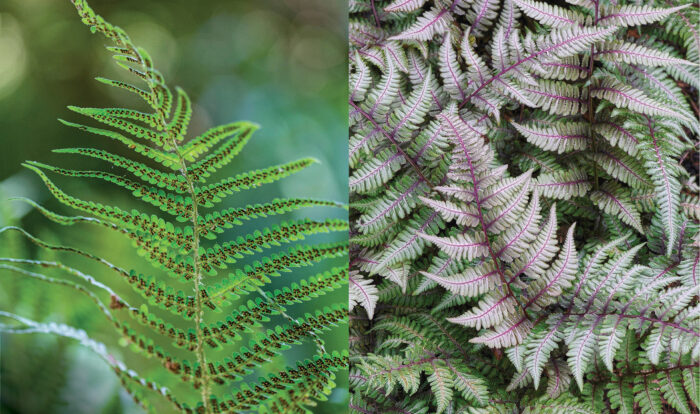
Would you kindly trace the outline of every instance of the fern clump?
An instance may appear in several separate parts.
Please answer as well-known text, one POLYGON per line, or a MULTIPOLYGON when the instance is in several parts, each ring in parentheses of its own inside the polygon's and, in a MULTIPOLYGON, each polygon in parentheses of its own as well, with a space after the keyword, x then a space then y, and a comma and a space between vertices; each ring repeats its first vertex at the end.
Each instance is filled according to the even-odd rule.
POLYGON ((593 1, 365 1, 351 1, 350 37, 351 297, 351 409, 357 412, 601 412, 624 413, 697 412, 700 347, 697 271, 698 264, 697 165, 698 109, 697 9, 682 2, 648 3, 593 1))
POLYGON ((170 89, 145 50, 135 45, 123 30, 105 21, 83 0, 72 0, 84 24, 107 39, 117 64, 130 73, 139 83, 97 78, 104 84, 135 94, 148 109, 68 107, 95 122, 83 124, 64 120, 63 124, 125 145, 133 156, 121 156, 94 147, 60 149, 55 152, 95 158, 109 165, 109 171, 88 171, 28 161, 23 165, 36 173, 57 200, 87 216, 65 216, 25 199, 48 219, 63 226, 90 224, 124 235, 154 269, 125 269, 83 249, 46 242, 17 227, 3 228, 2 233, 18 232, 40 248, 73 253, 104 266, 104 274, 93 276, 59 262, 6 257, 0 259, 3 269, 44 282, 74 289, 92 300, 123 340, 139 353, 163 365, 156 381, 146 378, 111 355, 108 347, 90 337, 85 331, 61 324, 37 322, 3 310, 1 331, 13 333, 46 332, 77 340, 103 357, 137 401, 150 411, 162 410, 161 395, 171 403, 168 412, 203 413, 238 412, 307 412, 316 401, 324 399, 333 387, 334 373, 347 369, 347 351, 326 349, 321 334, 332 329, 339 329, 347 323, 347 304, 339 303, 300 316, 293 306, 344 288, 347 282, 347 269, 342 264, 349 247, 343 236, 349 227, 345 219, 290 219, 265 227, 257 219, 281 216, 296 210, 315 207, 344 209, 336 202, 302 198, 262 200, 258 204, 222 209, 218 206, 232 194, 276 182, 314 164, 314 159, 306 158, 217 180, 212 179, 237 157, 258 127, 250 122, 237 122, 215 127, 194 138, 186 139, 193 109, 189 97, 181 88, 170 89), (128 189, 133 197, 163 211, 152 215, 143 210, 128 210, 70 195, 55 184, 56 176, 101 180, 128 189), (312 344, 315 353, 287 363, 287 348, 304 343, 312 344), (319 243, 304 239, 322 233, 337 233, 336 242, 319 243), (312 273, 273 284, 273 279, 289 272, 299 273, 313 266, 312 273), (119 293, 119 284, 130 285, 140 297, 136 302, 119 293), (234 227, 239 235, 226 241, 221 233, 234 227), (240 230, 250 220, 253 230, 240 230), (317 265, 323 262, 340 266, 317 265))

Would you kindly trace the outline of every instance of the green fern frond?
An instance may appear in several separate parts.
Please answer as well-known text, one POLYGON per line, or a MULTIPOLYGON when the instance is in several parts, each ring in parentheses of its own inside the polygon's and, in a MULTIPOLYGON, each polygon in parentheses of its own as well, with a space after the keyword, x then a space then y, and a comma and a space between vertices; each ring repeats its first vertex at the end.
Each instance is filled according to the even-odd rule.
POLYGON ((91 223, 127 236, 136 250, 154 269, 124 269, 81 248, 48 243, 15 226, 2 229, 0 233, 18 231, 42 249, 70 253, 101 264, 106 272, 91 276, 58 261, 0 258, 0 267, 16 274, 73 289, 91 299, 114 328, 116 335, 136 352, 159 361, 163 368, 156 374, 162 385, 141 377, 109 354, 106 345, 91 340, 87 333, 63 325, 38 323, 3 311, 0 315, 15 322, 1 325, 0 330, 12 333, 44 332, 74 338, 106 360, 125 387, 141 405, 153 412, 162 410, 159 395, 170 402, 169 410, 188 413, 258 412, 304 412, 332 392, 334 375, 349 365, 345 351, 326 350, 320 335, 347 325, 347 305, 315 306, 313 312, 302 314, 292 306, 347 287, 348 270, 340 265, 348 253, 348 242, 336 236, 349 230, 346 219, 285 219, 262 224, 255 219, 281 216, 296 210, 317 207, 348 208, 336 202, 303 198, 291 198, 208 211, 229 195, 281 180, 317 162, 309 158, 242 173, 212 183, 212 174, 222 172, 242 150, 259 126, 248 122, 236 122, 209 129, 193 139, 187 136, 192 116, 192 101, 181 88, 170 89, 145 50, 135 45, 123 30, 110 24, 92 10, 84 0, 72 0, 81 18, 91 31, 106 36, 116 64, 137 78, 134 84, 98 77, 98 82, 133 93, 144 101, 149 111, 121 108, 68 108, 72 111, 102 124, 102 128, 61 120, 66 125, 123 143, 134 157, 137 153, 152 161, 146 163, 126 155, 117 155, 98 148, 68 148, 54 152, 93 158, 119 169, 108 172, 64 168, 29 160, 23 165, 36 173, 57 200, 88 215, 69 216, 56 213, 30 200, 24 200, 51 221, 66 226, 91 223), (66 194, 48 175, 107 181, 131 192, 131 198, 166 212, 169 217, 134 209, 130 211, 66 194), (131 305, 116 287, 123 279, 139 293, 131 305), (331 269, 306 278, 296 275, 301 267, 331 269), (314 353, 306 356, 286 350, 310 343, 314 353), (63 273, 64 279, 31 271, 32 266, 63 273), (309 240, 325 233, 336 233, 323 242, 309 240), (295 272, 274 285, 271 278, 295 272), (221 234, 238 225, 234 238, 221 234), (255 375, 263 377, 256 386, 250 379, 255 375), (251 227, 239 227, 246 221, 251 221, 251 227), (316 266, 322 260, 330 265, 316 266))

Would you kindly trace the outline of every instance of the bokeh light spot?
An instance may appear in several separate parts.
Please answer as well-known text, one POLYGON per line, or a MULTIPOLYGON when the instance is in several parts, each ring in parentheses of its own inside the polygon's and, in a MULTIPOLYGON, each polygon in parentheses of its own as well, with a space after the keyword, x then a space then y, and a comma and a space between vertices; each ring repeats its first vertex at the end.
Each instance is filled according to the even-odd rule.
POLYGON ((5 13, 0 13, 0 99, 5 97, 15 90, 20 83, 26 73, 27 63, 26 52, 19 25, 17 21, 12 15, 5 13))

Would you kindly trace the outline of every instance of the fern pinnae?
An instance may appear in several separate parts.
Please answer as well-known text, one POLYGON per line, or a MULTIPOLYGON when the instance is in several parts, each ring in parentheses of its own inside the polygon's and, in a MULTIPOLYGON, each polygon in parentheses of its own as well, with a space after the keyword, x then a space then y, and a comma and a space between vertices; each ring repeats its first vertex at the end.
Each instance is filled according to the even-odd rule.
POLYGON ((672 57, 670 54, 641 46, 619 41, 609 41, 603 43, 595 53, 595 57, 602 56, 604 60, 619 61, 632 65, 637 64, 648 66, 685 65, 698 65, 689 61, 672 57))
POLYGON ((646 6, 626 5, 612 6, 603 7, 601 11, 601 16, 597 21, 602 25, 615 25, 619 26, 642 25, 652 23, 661 20, 674 13, 689 7, 689 5, 683 5, 675 7, 665 8, 655 8, 646 6))
POLYGON ((611 29, 593 30, 586 28, 580 29, 580 33, 575 29, 569 29, 555 30, 538 44, 540 50, 534 52, 524 57, 490 77, 482 81, 476 89, 460 103, 460 107, 464 106, 472 97, 477 95, 480 91, 507 74, 511 71, 534 60, 543 55, 558 58, 565 58, 573 55, 578 51, 585 50, 591 43, 607 37, 613 30, 611 29))
POLYGON ((591 187, 590 181, 585 173, 581 171, 573 170, 562 173, 548 174, 540 174, 535 185, 542 193, 544 197, 568 200, 573 197, 579 197, 585 195, 591 187))
MULTIPOLYGON (((177 132, 168 128, 166 117, 167 107, 152 105, 157 116, 156 123, 162 130, 167 131, 169 143, 178 155, 180 173, 184 177, 192 206, 190 218, 193 226, 193 242, 192 246, 193 256, 195 304, 195 327, 197 338, 197 343, 195 351, 198 362, 202 367, 206 365, 206 357, 204 353, 201 327, 203 316, 203 302, 201 294, 202 276, 199 263, 199 239, 197 202, 198 198, 192 181, 187 173, 187 166, 186 162, 179 152, 177 142, 177 132)), ((92 11, 87 4, 79 0, 72 1, 85 22, 94 30, 99 31, 112 40, 120 47, 125 48, 133 58, 134 63, 140 64, 145 74, 151 70, 148 60, 144 60, 127 36, 109 25, 105 25, 103 20, 92 11)), ((142 76, 150 89, 151 101, 155 102, 159 100, 158 92, 162 86, 160 79, 142 76)), ((203 385, 201 389, 202 402, 206 412, 210 411, 208 371, 204 370, 203 375, 203 385)), ((138 73, 130 66, 126 67, 133 73, 138 73)), ((162 139, 155 142, 159 144, 163 143, 162 139)), ((181 94, 180 89, 177 94, 181 94)))
POLYGON ((392 53, 406 56, 414 73, 405 73, 394 58, 377 59, 378 42, 366 36, 350 45, 356 70, 374 74, 364 94, 351 99, 351 142, 363 148, 352 155, 351 172, 359 175, 374 170, 381 179, 368 189, 351 189, 352 263, 353 278, 378 292, 354 300, 354 366, 359 378, 351 384, 353 413, 415 408, 424 412, 479 412, 483 407, 449 387, 457 383, 441 360, 468 352, 469 359, 456 370, 469 375, 480 370, 481 356, 496 366, 507 354, 511 368, 489 378, 489 410, 501 412, 649 412, 672 409, 685 413, 696 409, 681 377, 689 375, 682 365, 697 360, 696 306, 697 222, 693 219, 696 169, 687 162, 698 127, 692 100, 695 80, 686 79, 697 69, 688 39, 693 39, 674 12, 696 20, 696 11, 659 1, 651 5, 601 4, 585 0, 571 0, 564 3, 519 0, 502 2, 408 2, 411 11, 372 15, 371 1, 352 13, 358 37, 371 26, 373 35, 393 37, 392 53), (423 91, 426 73, 436 73, 429 87, 432 105, 408 138, 393 138, 391 123, 361 113, 372 107, 391 72, 399 94, 388 107, 399 110, 413 94, 423 91), (435 323, 390 330, 387 319, 413 317, 428 311, 458 342, 440 341, 435 323), (375 169, 400 152, 399 147, 416 162, 375 169), (672 212, 660 203, 671 194, 672 212))
MULTIPOLYGON (((182 363, 166 353, 159 347, 154 347, 152 340, 133 331, 128 324, 120 320, 113 313, 117 310, 124 310, 130 317, 160 333, 175 338, 179 337, 181 341, 185 338, 184 332, 173 329, 172 325, 165 323, 161 320, 152 318, 149 314, 141 309, 132 307, 107 286, 97 281, 91 276, 85 274, 76 269, 65 266, 55 262, 47 262, 28 260, 0 258, 0 260, 18 264, 33 264, 45 267, 54 267, 62 270, 85 281, 90 285, 105 291, 110 295, 110 301, 109 308, 103 304, 99 297, 83 286, 63 279, 57 279, 33 272, 29 272, 16 266, 1 265, 5 268, 14 272, 49 283, 70 287, 82 294, 86 295, 94 302, 120 335, 135 344, 150 356, 157 357, 165 367, 172 371, 171 367, 182 363)), ((180 346, 185 342, 178 342, 180 346)))
POLYGON ((527 0, 514 0, 514 3, 520 7, 526 15, 539 20, 544 24, 556 28, 565 28, 569 26, 577 24, 580 25, 584 19, 581 14, 561 8, 557 6, 552 6, 545 3, 527 0))
POLYGON ((655 116, 653 115, 667 116, 679 119, 683 121, 689 121, 684 115, 676 112, 662 104, 644 95, 644 93, 634 88, 624 85, 617 81, 612 79, 607 79, 596 83, 591 89, 591 95, 596 98, 605 99, 611 102, 617 107, 622 107, 638 111, 646 115, 655 116))
POLYGON ((122 363, 116 360, 108 353, 104 344, 95 341, 88 337, 85 331, 76 329, 67 325, 54 323, 46 324, 33 321, 5 311, 0 311, 0 315, 9 318, 13 319, 22 324, 24 328, 2 324, 0 328, 9 333, 23 334, 32 333, 47 333, 77 340, 82 345, 92 350, 110 366, 119 377, 124 387, 144 406, 148 409, 154 409, 147 401, 143 401, 140 390, 144 388, 162 395, 172 404, 174 409, 180 409, 181 404, 173 394, 166 388, 154 382, 141 377, 135 372, 129 369, 122 363))
POLYGON ((241 139, 245 139, 259 127, 255 124, 244 121, 239 121, 210 128, 210 129, 185 143, 180 147, 183 158, 189 162, 194 162, 200 156, 205 153, 214 146, 225 139, 235 137, 241 139))
POLYGON ((193 177, 200 182, 204 182, 209 176, 229 163, 242 149, 248 141, 257 127, 253 126, 245 126, 236 128, 235 132, 234 137, 228 139, 209 155, 200 161, 190 165, 187 172, 193 177))
MULTIPOLYGON (((174 190, 180 193, 184 193, 186 183, 182 177, 171 173, 164 173, 158 170, 151 168, 146 165, 106 151, 89 148, 68 148, 52 150, 56 153, 78 154, 103 160, 109 162, 114 165, 125 169, 149 184, 164 187, 169 190, 174 190)), ((39 166, 46 165, 40 163, 32 162, 32 165, 39 166)))
MULTIPOLYGON (((29 160, 23 165, 35 172, 58 201, 91 215, 70 217, 57 214, 29 200, 47 219, 62 225, 95 224, 127 236, 146 261, 194 289, 188 296, 168 281, 117 267, 101 257, 73 247, 49 244, 13 226, 0 231, 20 231, 40 248, 71 253, 96 261, 120 275, 149 303, 176 316, 177 322, 167 322, 145 306, 132 306, 94 278, 58 262, 0 258, 2 268, 50 283, 72 287, 92 298, 116 328, 117 333, 146 356, 155 358, 169 372, 188 384, 200 396, 194 408, 184 395, 176 398, 166 389, 144 380, 112 360, 110 364, 129 392, 149 410, 155 410, 148 392, 155 391, 164 395, 178 412, 236 412, 259 409, 274 412, 300 412, 332 389, 334 373, 348 365, 347 354, 326 350, 319 333, 346 323, 347 306, 339 305, 318 309, 297 321, 286 308, 341 288, 347 281, 347 269, 335 268, 271 292, 261 290, 273 277, 326 260, 347 255, 347 241, 323 244, 295 243, 315 234, 348 231, 347 220, 289 220, 255 230, 234 240, 206 246, 205 239, 213 240, 226 229, 242 224, 243 220, 280 215, 302 208, 319 207, 348 208, 338 203, 314 199, 292 198, 205 213, 230 194, 280 180, 316 162, 312 157, 250 172, 207 185, 207 178, 230 163, 245 145, 258 126, 243 121, 212 128, 185 143, 193 105, 182 88, 171 92, 145 50, 134 45, 126 34, 94 13, 84 0, 72 0, 85 25, 109 38, 116 63, 145 83, 145 87, 102 78, 98 81, 140 96, 153 113, 120 108, 68 108, 105 125, 109 130, 63 121, 67 125, 115 140, 171 171, 167 171, 98 149, 74 148, 55 151, 99 159, 134 175, 136 180, 113 173, 65 169, 29 160), (133 196, 174 216, 173 223, 161 217, 80 199, 65 193, 49 179, 50 174, 100 179, 130 190, 133 196), (36 265, 65 272, 110 295, 109 307, 82 285, 24 270, 17 265, 36 265), (280 368, 278 356, 290 345, 313 341, 317 355, 292 367, 280 368), (270 366, 268 378, 253 388, 245 386, 228 399, 218 399, 215 387, 227 383, 237 384, 264 365, 270 366), (205 318, 205 312, 224 312, 234 301, 256 292, 262 297, 241 306, 227 318, 212 323, 205 318), (155 343, 150 334, 167 337, 173 346, 195 355, 195 363, 173 356, 155 343), (240 347, 231 360, 220 361, 207 355, 205 348, 224 348, 232 344, 240 347), (263 332, 256 331, 275 314, 289 323, 263 332), (290 243, 291 248, 242 264, 243 257, 264 253, 290 243), (126 316, 149 330, 142 334, 122 320, 126 316), (227 267, 232 271, 214 283, 206 280, 227 267), (194 329, 183 328, 181 321, 193 319, 194 329), (250 336, 255 336, 247 348, 240 343, 250 336)), ((3 312, 27 329, 2 324, 3 332, 39 331, 72 337, 99 351, 99 346, 67 327, 43 325, 3 312)), ((401 131, 411 127, 405 121, 401 131)))
POLYGON ((653 165, 659 171, 652 177, 655 189, 663 195, 659 200, 660 208, 660 212, 664 217, 665 228, 668 233, 667 253, 669 255, 676 237, 676 226, 673 218, 678 208, 678 193, 681 191, 676 191, 678 184, 666 166, 666 158, 662 152, 655 133, 651 119, 647 117, 647 121, 648 129, 650 134, 654 157, 647 162, 653 165))

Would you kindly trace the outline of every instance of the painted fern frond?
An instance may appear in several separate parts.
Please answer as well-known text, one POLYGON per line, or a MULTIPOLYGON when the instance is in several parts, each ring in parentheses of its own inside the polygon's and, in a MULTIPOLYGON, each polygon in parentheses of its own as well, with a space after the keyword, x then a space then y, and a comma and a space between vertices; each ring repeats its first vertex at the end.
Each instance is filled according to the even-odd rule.
POLYGON ((697 8, 684 1, 658 0, 649 4, 607 3, 586 0, 548 1, 439 1, 429 2, 365 2, 366 8, 351 13, 351 73, 372 78, 350 95, 351 176, 359 181, 351 190, 351 270, 365 292, 357 290, 351 324, 352 412, 586 412, 597 413, 696 412, 698 344, 697 135, 700 129, 697 106, 697 8), (488 406, 461 395, 445 361, 457 357, 467 362, 459 371, 470 376, 480 373, 488 379, 488 406), (415 107, 415 123, 400 133, 395 118, 414 120, 405 113, 415 107), (414 98, 429 96, 423 106, 414 98))
MULTIPOLYGON (((84 0, 72 0, 81 19, 94 32, 106 37, 117 64, 136 78, 133 84, 98 77, 98 81, 139 96, 150 110, 145 112, 124 108, 68 108, 104 126, 100 128, 62 120, 64 125, 121 142, 130 150, 151 160, 151 164, 96 148, 60 149, 58 153, 98 159, 108 164, 112 172, 63 168, 29 160, 23 165, 36 173, 59 202, 83 212, 88 216, 64 216, 25 199, 51 221, 63 225, 95 224, 126 236, 154 270, 127 270, 83 249, 45 242, 16 227, 7 227, 0 232, 18 231, 42 249, 72 253, 103 265, 105 275, 92 276, 57 262, 0 257, 3 269, 45 282, 74 289, 91 299, 115 329, 115 333, 145 356, 160 362, 159 384, 141 377, 109 354, 106 345, 95 342, 85 332, 63 325, 40 323, 2 311, 2 316, 15 321, 1 326, 3 331, 13 333, 43 332, 74 338, 103 357, 137 401, 153 412, 163 410, 158 394, 170 401, 169 411, 192 413, 237 412, 305 412, 333 390, 335 373, 346 369, 349 361, 345 350, 326 350, 320 335, 331 329, 341 329, 347 322, 347 303, 339 303, 296 316, 294 305, 346 287, 348 269, 314 265, 348 257, 348 241, 314 242, 315 235, 329 233, 341 235, 349 230, 346 219, 286 219, 262 225, 254 220, 313 207, 345 208, 336 202, 301 198, 276 199, 242 207, 215 210, 232 194, 281 180, 314 164, 310 157, 213 181, 212 176, 225 171, 258 128, 249 122, 237 122, 209 129, 195 138, 186 135, 192 115, 192 102, 181 88, 170 89, 146 52, 131 41, 127 34, 95 13, 84 0), (53 182, 56 175, 105 181, 128 190, 134 198, 164 211, 160 215, 88 201, 66 193, 53 182), (287 280, 271 288, 271 279, 304 267, 323 267, 316 276, 287 280), (116 273, 140 294, 139 303, 130 304, 109 279, 116 273), (287 348, 307 343, 313 344, 315 354, 290 362, 287 348), (27 266, 39 266, 83 281, 86 285, 26 270, 27 266), (246 220, 255 224, 232 239, 222 237, 223 230, 240 226, 246 220), (170 390, 183 387, 191 393, 170 390), (255 374, 262 377, 257 382, 250 378, 255 374)), ((411 130, 416 119, 412 118, 396 129, 411 130)))
POLYGON ((697 330, 691 298, 698 295, 697 287, 680 289, 674 286, 679 280, 673 267, 660 268, 632 265, 633 260, 643 246, 639 245, 610 257, 609 252, 625 240, 615 242, 588 256, 580 271, 582 278, 571 295, 566 296, 573 304, 564 313, 549 315, 546 323, 534 329, 524 348, 526 368, 538 379, 544 362, 556 347, 567 347, 567 361, 580 387, 584 384, 584 377, 591 368, 594 353, 598 352, 607 369, 613 374, 616 370, 617 360, 627 364, 631 363, 620 350, 627 335, 643 337, 647 331, 648 337, 641 345, 641 350, 633 352, 644 352, 646 363, 673 371, 677 360, 689 357, 697 358, 693 349, 700 334, 697 330))
POLYGON ((526 0, 514 0, 514 3, 528 16, 540 22, 541 24, 555 28, 565 28, 574 25, 583 25, 585 18, 581 13, 571 10, 541 2, 526 0))
POLYGON ((656 8, 647 6, 627 5, 619 5, 617 6, 606 6, 602 7, 598 20, 601 25, 614 25, 623 27, 625 26, 644 25, 656 22, 664 19, 672 14, 687 8, 688 4, 675 7, 656 8))
MULTIPOLYGON (((517 122, 512 125, 530 142, 547 151, 560 152, 574 152, 567 160, 582 164, 592 177, 591 198, 597 206, 609 214, 616 215, 627 224, 641 230, 641 217, 624 189, 616 189, 617 196, 602 187, 610 178, 635 189, 653 185, 653 178, 661 176, 666 183, 666 200, 659 199, 660 214, 665 216, 666 233, 675 241, 676 230, 671 218, 677 210, 675 197, 669 197, 670 192, 679 192, 678 186, 670 183, 676 172, 670 171, 664 174, 663 158, 678 153, 679 149, 671 149, 676 143, 676 138, 668 138, 674 143, 658 150, 656 166, 644 161, 654 155, 645 144, 650 138, 649 128, 643 125, 644 119, 649 119, 650 125, 680 123, 693 131, 697 127, 697 120, 688 106, 688 102, 672 83, 665 80, 665 75, 658 75, 639 66, 663 66, 667 64, 692 67, 698 63, 677 58, 675 52, 669 53, 662 43, 631 42, 609 38, 595 40, 588 51, 582 50, 578 61, 588 61, 588 67, 579 66, 583 74, 581 80, 573 83, 550 82, 528 87, 536 106, 553 115, 567 115, 571 118, 557 124, 549 121, 546 116, 535 111, 529 117, 530 123, 517 122), (604 148, 600 142, 601 138, 625 151, 627 155, 604 148), (580 155, 589 151, 596 154, 587 154, 588 160, 581 160, 580 155), (640 148, 645 149, 640 160, 640 148), (577 133, 570 132, 573 127, 577 133)), ((632 6, 607 6, 599 8, 592 20, 581 21, 579 26, 593 28, 614 24, 647 24, 664 19, 670 14, 685 8, 658 9, 632 6)), ((542 5, 533 9, 533 3, 515 3, 534 18, 539 17, 542 24, 552 27, 551 32, 559 30, 554 16, 564 19, 566 9, 547 9, 542 5)), ((667 131, 664 136, 673 135, 679 131, 667 131)))
POLYGON ((595 52, 596 56, 600 57, 604 60, 615 62, 622 62, 633 65, 656 66, 679 65, 697 65, 696 63, 676 58, 662 50, 661 51, 630 43, 617 41, 608 41, 600 45, 600 49, 595 52))

